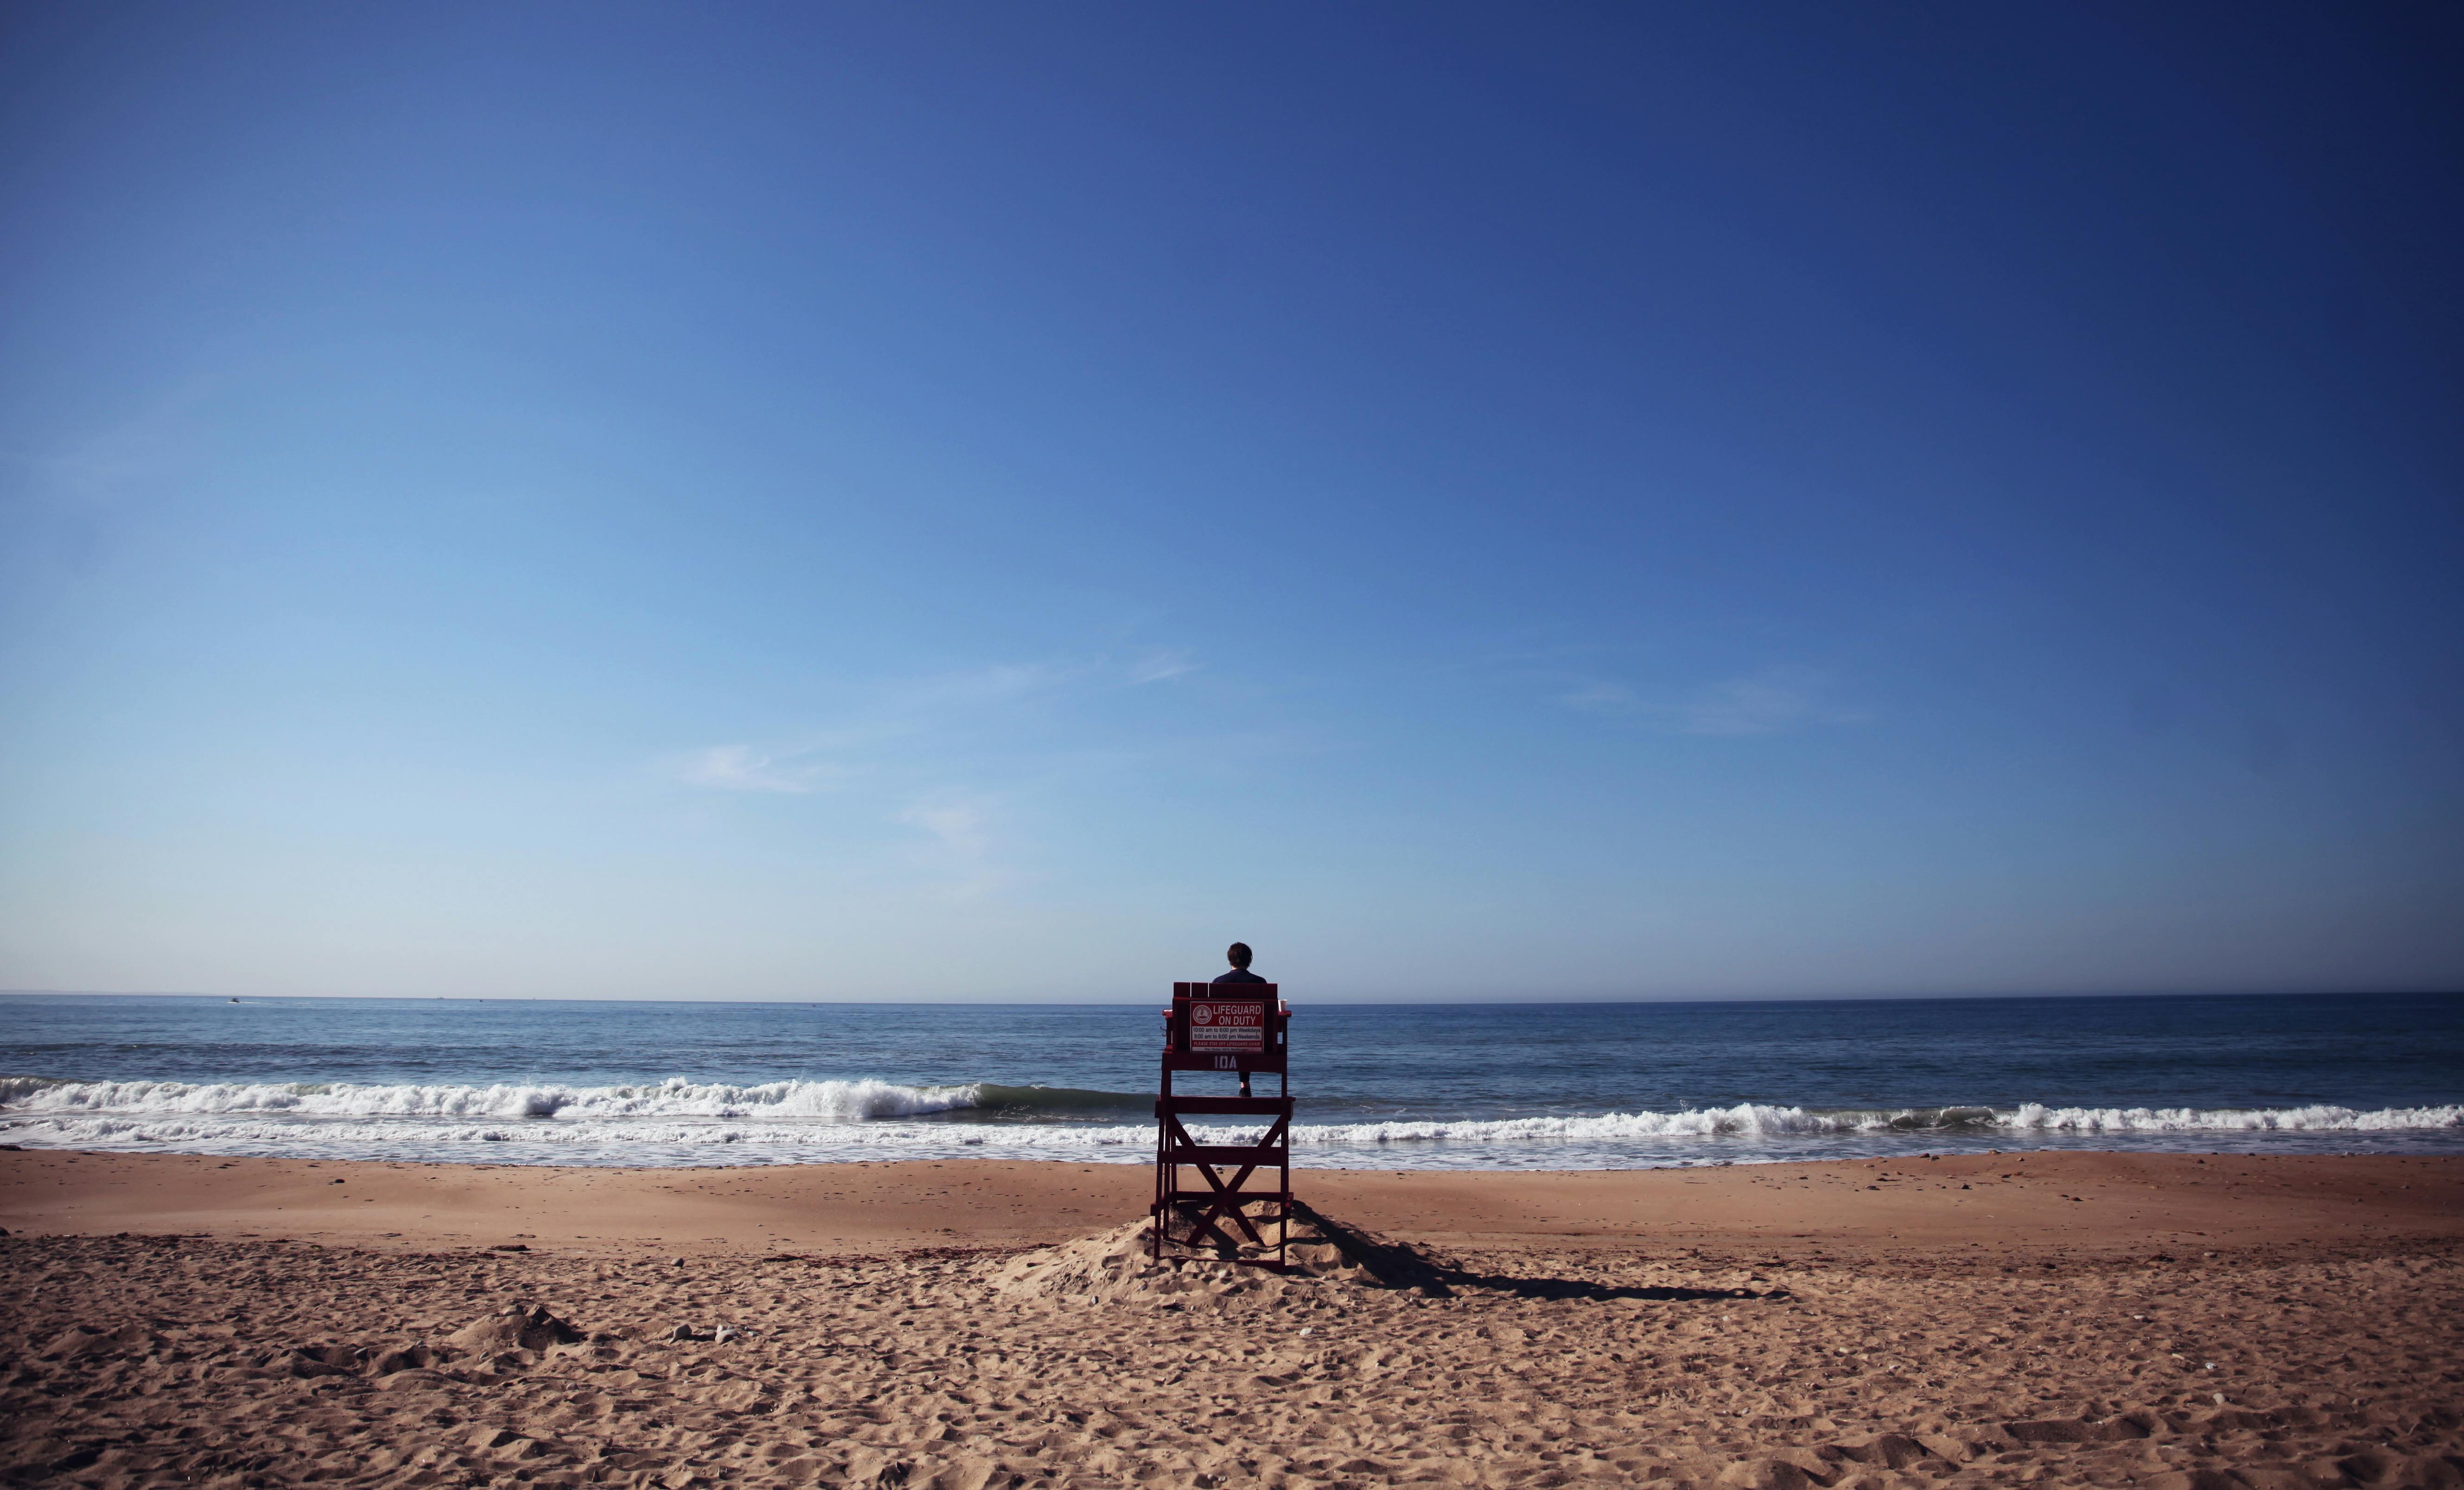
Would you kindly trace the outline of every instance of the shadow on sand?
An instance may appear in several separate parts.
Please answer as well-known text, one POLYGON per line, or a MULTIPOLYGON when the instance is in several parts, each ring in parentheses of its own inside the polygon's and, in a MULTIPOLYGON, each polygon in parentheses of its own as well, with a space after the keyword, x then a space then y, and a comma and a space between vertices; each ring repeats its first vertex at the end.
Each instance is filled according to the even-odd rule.
POLYGON ((1791 1295, 1785 1287, 1760 1292, 1749 1289, 1661 1286, 1615 1286, 1578 1279, 1520 1277, 1480 1272, 1404 1243, 1385 1241, 1330 1218, 1301 1201, 1293 1204, 1294 1218, 1314 1229, 1323 1242, 1333 1245, 1385 1287, 1413 1289, 1430 1297, 1451 1297, 1457 1289, 1476 1289, 1538 1300, 1683 1301, 1789 1299, 1791 1295))

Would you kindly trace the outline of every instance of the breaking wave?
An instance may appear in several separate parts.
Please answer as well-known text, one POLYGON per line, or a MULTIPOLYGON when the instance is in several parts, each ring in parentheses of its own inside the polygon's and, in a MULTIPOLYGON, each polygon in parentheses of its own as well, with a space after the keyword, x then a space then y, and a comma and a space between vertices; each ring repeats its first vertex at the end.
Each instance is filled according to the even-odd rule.
POLYGON ((362 1085, 343 1083, 230 1084, 162 1081, 80 1082, 0 1078, 0 1115, 110 1114, 114 1116, 269 1114, 325 1120, 448 1118, 475 1119, 638 1120, 664 1117, 716 1119, 768 1118, 848 1122, 906 1117, 978 1107, 986 1090, 1009 1095, 1024 1089, 977 1085, 910 1086, 873 1080, 784 1080, 755 1085, 697 1083, 675 1078, 655 1084, 587 1087, 556 1084, 428 1085, 362 1085))
POLYGON ((2464 1127, 2464 1105, 2363 1111, 2338 1106, 2316 1105, 2291 1109, 2082 1108, 2023 1103, 2013 1109, 1960 1107, 1831 1111, 1756 1104, 1669 1113, 1648 1112, 1456 1122, 1403 1122, 1296 1126, 1294 1143, 1377 1144, 1422 1141, 1589 1141, 1732 1136, 1771 1137, 1903 1133, 1980 1134, 2011 1132, 2117 1133, 2365 1132, 2464 1127))
MULTIPOLYGON (((675 1165, 1004 1155, 1138 1162, 1153 1149, 1150 1094, 989 1084, 910 1085, 875 1080, 787 1080, 741 1085, 675 1079, 632 1085, 94 1082, 0 1078, 0 1137, 34 1146, 570 1164, 675 1165)), ((2161 1147, 2221 1143, 2448 1143, 2464 1125, 2464 1104, 2365 1110, 2326 1104, 2281 1108, 2082 1107, 2028 1102, 2006 1108, 1981 1105, 1837 1110, 1769 1104, 1577 1115, 1301 1123, 1292 1142, 1318 1165, 1598 1167, 1808 1157, 1913 1145, 2056 1145, 2161 1147)), ((1256 1129, 1192 1125, 1201 1141, 1243 1142, 1256 1129)))

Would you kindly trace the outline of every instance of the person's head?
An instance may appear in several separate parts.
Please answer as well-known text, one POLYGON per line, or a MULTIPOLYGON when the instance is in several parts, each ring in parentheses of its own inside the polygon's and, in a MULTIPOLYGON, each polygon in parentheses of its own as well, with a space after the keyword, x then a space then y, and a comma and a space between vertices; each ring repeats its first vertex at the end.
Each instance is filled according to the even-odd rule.
POLYGON ((1233 967, 1245 970, 1249 967, 1253 955, 1249 946, 1243 943, 1236 942, 1227 948, 1227 959, 1233 967))

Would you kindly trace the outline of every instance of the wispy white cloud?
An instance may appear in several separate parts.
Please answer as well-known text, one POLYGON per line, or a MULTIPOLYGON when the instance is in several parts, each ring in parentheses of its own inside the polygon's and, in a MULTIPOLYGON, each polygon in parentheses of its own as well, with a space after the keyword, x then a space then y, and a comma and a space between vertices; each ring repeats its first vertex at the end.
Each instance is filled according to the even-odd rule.
POLYGON ((1870 719, 1869 711, 1838 702, 1834 678, 1817 669, 1776 665, 1712 683, 1677 702, 1647 701, 1629 685, 1613 681, 1593 682, 1559 697, 1565 705, 1588 712, 1647 720, 1674 732, 1710 737, 1741 737, 1777 734, 1810 726, 1856 723, 1870 719))
POLYGON ((1020 664, 1002 664, 931 676, 893 689, 883 712, 887 719, 908 723, 917 716, 946 710, 986 706, 1055 692, 1085 672, 1084 666, 1050 662, 1035 662, 1020 664))
POLYGON ((748 745, 717 745, 688 752, 673 761, 673 774, 688 785, 720 790, 787 793, 806 793, 837 784, 847 773, 838 766, 802 752, 772 753, 748 745))
POLYGON ((664 764, 671 777, 692 787, 717 790, 799 794, 839 787, 857 771, 847 761, 882 753, 895 743, 928 735, 955 722, 1053 693, 1069 681, 1069 670, 1052 663, 1003 664, 927 676, 883 686, 869 702, 827 729, 808 731, 783 745, 727 744, 699 747, 669 758, 664 764))
POLYGON ((1611 682, 1595 682, 1563 695, 1560 701, 1572 707, 1588 712, 1617 714, 1630 714, 1640 710, 1640 701, 1633 689, 1625 684, 1611 682))
POLYGON ((1132 685, 1140 685, 1166 680, 1197 671, 1199 666, 1183 648, 1151 648, 1127 665, 1124 675, 1132 685))
POLYGON ((944 892, 968 899, 1000 889, 1015 878, 1001 859, 995 806, 991 798, 966 792, 947 792, 920 798, 896 815, 897 822, 919 831, 925 836, 909 854, 913 861, 937 878, 944 892))
POLYGON ((1200 668, 1186 649, 1156 646, 1126 658, 1116 655, 1076 659, 1008 663, 927 675, 875 686, 868 700, 829 727, 805 733, 784 745, 732 744, 701 746, 665 760, 665 773, 686 784, 706 789, 783 793, 808 792, 836 785, 850 773, 846 760, 886 750, 893 743, 940 736, 957 738, 1009 710, 1051 704, 1074 692, 1150 684, 1184 676, 1200 668))
POLYGON ((886 712, 899 718, 985 707, 1055 696, 1073 689, 1149 684, 1197 672, 1200 665, 1185 648, 1148 646, 1126 657, 1116 653, 1072 658, 1001 664, 932 676, 892 690, 886 712))
POLYGON ((959 800, 920 801, 898 815, 900 822, 920 829, 933 839, 940 856, 971 866, 982 863, 989 856, 992 843, 988 812, 980 803, 959 800))
MULTIPOLYGON (((1026 820, 1037 820, 1034 803, 1057 783, 1133 769, 1147 757, 1136 741, 1089 739, 1084 725, 1100 717, 1102 696, 1187 676, 1201 666, 1186 648, 1121 645, 1086 655, 914 675, 851 689, 846 705, 809 730, 776 735, 767 743, 708 744, 658 761, 660 774, 689 789, 791 797, 825 791, 840 792, 839 805, 912 830, 913 835, 885 852, 923 875, 935 893, 967 898, 992 893, 1019 880, 1035 851, 1016 828, 1022 803, 1026 820)), ((1187 767, 1197 752, 1187 741, 1176 741, 1175 760, 1187 767)))
POLYGON ((1831 701, 1832 685, 1828 676, 1810 668, 1777 667, 1726 680, 1709 687, 1681 707, 1680 716, 1684 732, 1700 735, 1741 736, 1777 733, 1807 725, 1855 723, 1868 717, 1864 711, 1845 708, 1831 701))
POLYGON ((212 380, 198 379, 174 389, 115 425, 99 430, 65 447, 41 453, 11 449, 0 452, 0 461, 26 472, 31 489, 55 501, 80 506, 107 506, 200 464, 205 429, 200 418, 212 380))

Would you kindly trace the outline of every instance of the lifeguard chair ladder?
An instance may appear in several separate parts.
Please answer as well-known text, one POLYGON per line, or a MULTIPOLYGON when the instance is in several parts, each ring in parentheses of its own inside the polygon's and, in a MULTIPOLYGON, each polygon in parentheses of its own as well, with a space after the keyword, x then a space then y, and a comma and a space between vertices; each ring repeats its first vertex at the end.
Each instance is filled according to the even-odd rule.
POLYGON ((1282 1269, 1293 1203, 1289 1181, 1289 1134, 1294 1102, 1288 1090, 1287 1008, 1280 1002, 1277 984, 1175 983, 1173 1006, 1163 1013, 1167 1021, 1156 1110, 1158 1136, 1151 1256, 1160 1261, 1167 1246, 1197 1250, 1211 1238, 1235 1254, 1237 1261, 1282 1269), (1265 1122, 1265 1132, 1255 1145, 1199 1144, 1182 1122, 1183 1117, 1228 1117, 1265 1122), (1178 1095, 1174 1092, 1174 1073, 1204 1071, 1240 1074, 1243 1095, 1234 1097, 1178 1095), (1240 1242, 1236 1233, 1263 1254, 1267 1248, 1257 1221, 1271 1221, 1277 1233, 1271 1257, 1237 1257, 1240 1242), (1253 1075, 1271 1074, 1277 1079, 1279 1094, 1271 1098, 1247 1095, 1253 1075), (1273 1215, 1251 1218, 1244 1208, 1256 1202, 1275 1202, 1273 1215), (1205 1188, 1183 1187, 1182 1169, 1195 1169, 1205 1188), (1275 1175, 1275 1189, 1251 1188, 1250 1181, 1275 1175), (1227 1181, 1220 1169, 1238 1166, 1227 1181))

